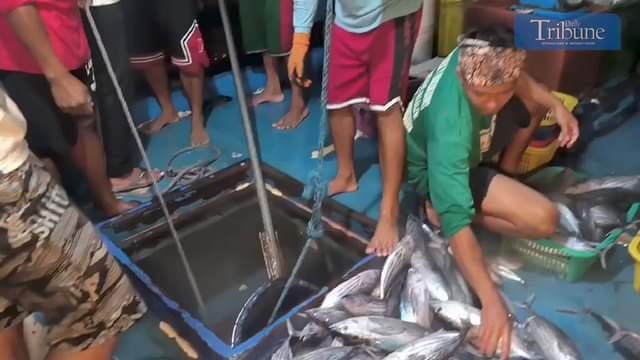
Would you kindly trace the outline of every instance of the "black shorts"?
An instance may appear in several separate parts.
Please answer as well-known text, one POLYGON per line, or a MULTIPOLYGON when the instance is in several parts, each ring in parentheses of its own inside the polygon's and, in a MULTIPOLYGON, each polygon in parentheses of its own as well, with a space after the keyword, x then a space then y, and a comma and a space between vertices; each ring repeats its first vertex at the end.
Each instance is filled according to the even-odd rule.
POLYGON ((123 0, 127 31, 130 60, 133 65, 139 67, 164 59, 166 51, 170 54, 173 65, 183 68, 205 68, 210 64, 196 19, 198 12, 196 0, 123 0))
MULTIPOLYGON (((514 96, 497 115, 495 131, 489 151, 483 155, 483 158, 490 159, 497 155, 500 155, 512 141, 516 133, 521 129, 526 128, 530 125, 531 115, 528 109, 522 100, 518 97, 514 96)), ((495 176, 502 173, 497 165, 488 163, 484 163, 479 166, 470 170, 469 179, 470 187, 476 210, 480 212, 480 207, 488 192, 489 187, 495 176)))
POLYGON ((490 159, 497 155, 502 153, 505 149, 512 141, 515 134, 520 130, 529 126, 531 119, 531 115, 528 109, 522 100, 518 96, 513 96, 510 100, 497 115, 496 120, 496 126, 489 151, 483 155, 483 158, 490 159))
MULTIPOLYGON (((17 105, 23 114, 28 124, 26 139, 32 151, 39 157, 45 157, 60 161, 69 159, 71 149, 78 142, 78 119, 62 111, 55 103, 48 80, 43 75, 18 72, 12 72, 0 71, 0 79, 9 95, 17 105)), ((83 68, 72 71, 73 75, 89 86, 90 70, 83 68)))

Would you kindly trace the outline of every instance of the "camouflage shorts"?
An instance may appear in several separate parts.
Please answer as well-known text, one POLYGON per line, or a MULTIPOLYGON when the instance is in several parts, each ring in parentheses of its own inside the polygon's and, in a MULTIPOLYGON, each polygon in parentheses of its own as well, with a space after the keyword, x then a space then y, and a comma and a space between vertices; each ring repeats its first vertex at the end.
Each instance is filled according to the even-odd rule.
POLYGON ((146 311, 146 306, 134 289, 119 265, 108 252, 95 228, 70 200, 62 187, 55 182, 38 160, 32 157, 16 171, 0 176, 0 330, 9 328, 20 323, 29 313, 38 312, 44 313, 50 326, 48 342, 54 352, 81 351, 104 342, 131 327, 146 311))

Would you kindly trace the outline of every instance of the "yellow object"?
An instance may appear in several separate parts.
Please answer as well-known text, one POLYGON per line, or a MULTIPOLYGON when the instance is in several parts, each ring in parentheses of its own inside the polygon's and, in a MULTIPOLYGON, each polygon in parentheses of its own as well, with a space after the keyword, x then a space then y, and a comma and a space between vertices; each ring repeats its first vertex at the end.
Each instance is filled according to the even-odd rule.
MULTIPOLYGON (((570 95, 555 91, 551 93, 559 98, 563 103, 568 110, 571 111, 577 106, 579 100, 575 97, 570 95)), ((551 112, 548 112, 545 117, 542 121, 540 127, 549 127, 555 125, 556 121, 551 112)))
MULTIPOLYGON (((522 158, 518 172, 521 174, 527 173, 537 169, 545 165, 551 161, 559 147, 559 143, 557 139, 544 147, 529 146, 525 151, 522 158)), ((572 112, 578 103, 578 99, 570 95, 559 92, 551 92, 561 100, 567 109, 572 112)), ((539 128, 557 126, 556 120, 551 112, 549 112, 542 121, 539 128)))
POLYGON ((464 6, 464 0, 441 0, 438 24, 438 48, 437 54, 441 57, 446 57, 458 44, 458 38, 463 32, 464 6))
POLYGON ((556 139, 548 145, 544 147, 536 147, 530 146, 526 149, 524 153, 520 164, 519 173, 522 174, 535 170, 543 166, 551 161, 559 147, 559 141, 556 139))
POLYGON ((187 356, 192 359, 198 359, 199 357, 197 352, 188 341, 178 335, 176 331, 168 323, 161 321, 158 327, 171 339, 175 339, 176 343, 187 356))
POLYGON ((638 232, 634 239, 631 243, 629 247, 629 251, 631 255, 635 260, 636 264, 635 264, 634 287, 637 292, 640 292, 640 232, 638 232))

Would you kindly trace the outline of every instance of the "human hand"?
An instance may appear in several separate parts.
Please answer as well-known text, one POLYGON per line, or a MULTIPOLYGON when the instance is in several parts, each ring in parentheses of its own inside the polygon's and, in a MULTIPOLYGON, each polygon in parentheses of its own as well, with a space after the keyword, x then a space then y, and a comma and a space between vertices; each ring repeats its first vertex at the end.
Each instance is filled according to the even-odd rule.
POLYGON ((432 226, 436 228, 440 228, 441 224, 440 219, 436 211, 429 200, 425 200, 425 213, 427 217, 428 220, 432 226))
POLYGON ((496 292, 495 296, 483 303, 481 317, 481 323, 478 334, 477 347, 481 353, 488 357, 494 357, 500 345, 500 351, 501 359, 505 360, 509 359, 511 343, 512 321, 503 300, 500 295, 496 292))
POLYGON ((51 91, 56 104, 60 109, 66 113, 73 115, 91 115, 93 112, 93 102, 89 90, 85 84, 68 72, 56 77, 49 79, 51 91))
POLYGON ((310 46, 310 34, 306 33, 295 33, 294 36, 292 50, 288 62, 288 75, 290 80, 303 87, 308 87, 311 85, 311 81, 305 78, 304 73, 304 62, 310 46))
POLYGON ((580 133, 578 122, 571 112, 563 105, 558 105, 553 110, 553 114, 555 117, 557 124, 560 126, 561 132, 558 138, 561 147, 571 148, 575 144, 579 137, 580 133))

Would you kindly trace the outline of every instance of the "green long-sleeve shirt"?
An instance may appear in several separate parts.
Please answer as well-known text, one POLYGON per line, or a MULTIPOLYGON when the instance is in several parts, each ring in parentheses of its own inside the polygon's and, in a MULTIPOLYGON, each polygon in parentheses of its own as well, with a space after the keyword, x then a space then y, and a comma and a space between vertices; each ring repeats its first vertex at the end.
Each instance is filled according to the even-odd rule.
POLYGON ((471 104, 456 73, 459 58, 457 48, 430 75, 419 88, 408 106, 404 118, 404 124, 407 131, 407 167, 409 183, 413 185, 419 194, 430 199, 435 210, 439 214, 444 234, 448 239, 471 223, 475 214, 473 199, 469 183, 469 170, 479 164, 482 159, 482 153, 489 147, 491 132, 491 117, 481 115, 471 104))

